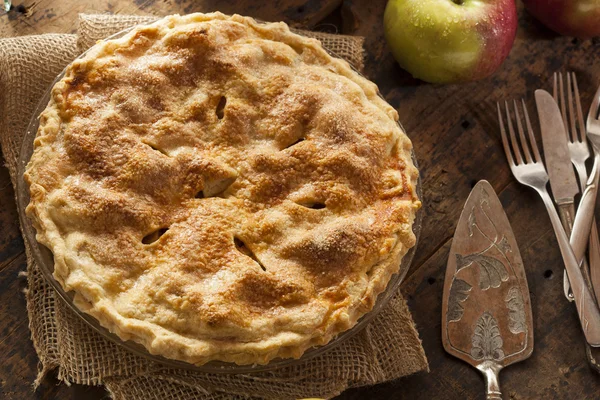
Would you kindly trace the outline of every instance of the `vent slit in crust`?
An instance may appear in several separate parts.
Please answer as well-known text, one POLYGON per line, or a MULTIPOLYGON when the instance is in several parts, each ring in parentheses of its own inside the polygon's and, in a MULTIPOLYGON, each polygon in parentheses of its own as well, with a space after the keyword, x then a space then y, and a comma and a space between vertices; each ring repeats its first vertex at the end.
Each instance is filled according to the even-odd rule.
POLYGON ((203 189, 198 192, 195 196, 195 198, 203 198, 216 197, 220 195, 228 189, 235 181, 238 177, 227 177, 229 178, 206 181, 203 189))
POLYGON ((215 110, 218 120, 223 119, 224 115, 224 111, 227 101, 226 97, 222 95, 217 106, 216 111, 215 110))
POLYGON ((169 228, 167 227, 165 228, 161 228, 152 232, 144 237, 142 240, 142 243, 148 245, 153 243, 157 241, 167 232, 169 228))
POLYGON ((255 255, 246 245, 242 240, 237 237, 234 237, 234 243, 237 250, 241 253, 249 257, 259 265, 263 271, 266 271, 266 267, 259 261, 255 255))
POLYGON ((166 156, 169 156, 167 152, 150 143, 146 142, 142 142, 144 143, 154 150, 166 156))
POLYGON ((304 207, 317 210, 324 209, 326 208, 326 205, 322 202, 317 202, 319 201, 313 202, 311 202, 307 201, 309 202, 305 202, 297 203, 300 205, 304 207))
POLYGON ((301 137, 294 142, 286 146, 283 150, 288 149, 304 141, 306 139, 303 137, 301 137))

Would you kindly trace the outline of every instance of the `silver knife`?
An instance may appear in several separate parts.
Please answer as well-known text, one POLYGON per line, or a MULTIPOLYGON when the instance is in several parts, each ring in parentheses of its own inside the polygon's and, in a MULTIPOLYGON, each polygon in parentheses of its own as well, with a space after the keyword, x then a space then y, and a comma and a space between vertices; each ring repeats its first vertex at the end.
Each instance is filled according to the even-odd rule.
MULTIPOLYGON (((579 190, 567 143, 567 135, 560 110, 554 98, 544 90, 535 90, 535 98, 541 131, 544 153, 552 194, 557 205, 561 221, 567 235, 571 235, 575 216, 574 201, 574 196, 579 193, 579 190)), ((564 270, 563 279, 563 288, 565 296, 569 301, 573 301, 566 270, 564 270)))
POLYGON ((522 260, 510 225, 499 200, 490 184, 484 180, 476 184, 467 200, 456 228, 446 269, 442 309, 442 342, 447 352, 477 368, 484 376, 487 388, 487 399, 502 400, 498 377, 498 373, 502 368, 527 358, 532 354, 534 344, 532 315, 529 292, 522 260))
POLYGON ((560 111, 556 102, 550 94, 544 90, 535 90, 535 97, 541 130, 546 167, 549 177, 553 196, 558 205, 574 205, 574 196, 579 193, 579 190, 571 160, 567 142, 567 137, 560 111))

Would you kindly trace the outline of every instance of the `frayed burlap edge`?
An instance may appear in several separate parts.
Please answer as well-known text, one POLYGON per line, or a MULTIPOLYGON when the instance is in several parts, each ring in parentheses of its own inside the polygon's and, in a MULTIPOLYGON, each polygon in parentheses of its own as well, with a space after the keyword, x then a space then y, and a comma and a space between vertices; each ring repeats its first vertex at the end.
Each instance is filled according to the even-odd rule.
MULTIPOLYGON (((406 303, 399 293, 365 330, 328 353, 295 366, 269 372, 239 375, 204 374, 185 370, 170 369, 133 354, 100 336, 70 310, 57 296, 31 258, 29 248, 26 243, 28 289, 26 293, 28 313, 34 346, 40 358, 40 373, 36 383, 40 381, 48 371, 58 369, 58 378, 64 382, 95 385, 104 384, 115 399, 217 399, 260 398, 274 399, 312 397, 332 397, 351 387, 370 385, 394 379, 427 369, 427 362, 406 303)), ((81 15, 79 36, 52 34, 0 40, 0 109, 4 117, 0 120, 0 142, 14 186, 16 177, 16 165, 22 137, 37 102, 57 74, 78 54, 99 39, 138 23, 152 21, 156 17, 144 17, 101 15, 81 15)), ((337 54, 344 56, 357 68, 362 67, 362 38, 346 37, 323 37, 319 33, 316 37, 337 54)))

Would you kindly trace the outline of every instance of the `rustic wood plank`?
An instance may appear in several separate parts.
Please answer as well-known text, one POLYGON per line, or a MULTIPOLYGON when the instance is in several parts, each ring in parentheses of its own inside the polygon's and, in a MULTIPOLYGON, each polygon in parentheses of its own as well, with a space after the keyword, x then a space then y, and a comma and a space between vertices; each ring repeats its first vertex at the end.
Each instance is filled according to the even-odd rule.
MULTIPOLYGON (((567 399, 572 398, 596 398, 598 394, 598 378, 587 365, 583 343, 583 335, 580 330, 575 307, 562 297, 562 265, 557 244, 543 205, 534 192, 514 183, 499 195, 511 222, 524 262, 531 295, 534 320, 535 346, 533 356, 526 361, 507 368, 501 375, 504 391, 509 398, 523 399, 536 398, 567 399), (530 220, 532 215, 540 216, 536 224, 524 224, 519 221, 530 220)), ((415 311, 416 321, 425 342, 432 369, 431 375, 406 379, 414 384, 404 384, 406 396, 417 393, 416 386, 421 388, 421 394, 451 391, 449 398, 474 397, 483 390, 483 382, 477 372, 459 360, 445 354, 441 346, 441 290, 450 241, 412 277, 403 290, 409 295, 409 303, 415 311), (430 304, 423 300, 422 293, 429 293, 430 304), (429 310, 429 318, 423 318, 425 309, 429 310), (423 379, 430 383, 427 388, 423 386, 423 379)))
MULTIPOLYGON (((25 287, 24 278, 17 278, 18 272, 24 269, 24 249, 20 234, 14 196, 7 169, 0 166, 0 353, 0 398, 13 399, 107 399, 107 392, 101 387, 92 387, 74 384, 69 387, 59 383, 51 373, 34 393, 31 385, 37 374, 37 356, 30 340, 24 296, 19 292, 25 287)), ((249 1, 197 1, 112 0, 84 1, 72 0, 30 0, 20 2, 14 1, 13 10, 7 15, 0 14, 0 37, 6 37, 53 32, 75 32, 78 12, 107 12, 125 14, 145 14, 162 15, 200 11, 206 12, 218 10, 228 14, 238 13, 269 21, 284 20, 295 26, 310 27, 317 24, 340 5, 341 0, 278 0, 274 2, 261 3, 249 1)))
POLYGON ((226 1, 218 0, 98 0, 92 1, 70 0, 27 0, 23 1, 15 1, 11 11, 6 15, 0 14, 0 37, 8 37, 53 32, 72 33, 76 31, 78 13, 146 14, 160 16, 178 13, 183 14, 195 12, 205 12, 220 11, 227 14, 237 13, 250 16, 267 21, 285 21, 295 26, 312 27, 324 18, 341 4, 342 0, 280 0, 264 2, 258 2, 250 0, 230 0, 226 1))
POLYGON ((456 200, 466 197, 473 183, 480 179, 486 179, 498 190, 504 188, 512 179, 500 142, 495 107, 496 101, 528 96, 531 114, 536 118, 531 96, 534 89, 542 87, 550 89, 550 79, 554 71, 576 70, 582 92, 582 104, 588 106, 600 76, 600 59, 596 56, 600 48, 598 41, 580 41, 554 35, 531 18, 520 8, 519 32, 511 53, 498 72, 490 78, 476 82, 457 85, 431 85, 414 79, 397 65, 390 53, 383 36, 382 21, 385 2, 366 2, 358 0, 345 0, 343 16, 352 20, 344 26, 345 32, 365 36, 366 61, 365 72, 379 87, 382 94, 398 110, 402 124, 413 141, 422 174, 424 198, 424 220, 421 243, 413 265, 419 266, 448 238, 452 236, 460 211, 456 200))
MULTIPOLYGON (((543 205, 532 190, 525 190, 514 182, 500 194, 500 198, 510 220, 523 258, 532 301, 535 339, 534 352, 530 359, 507 368, 500 374, 501 384, 506 399, 564 399, 599 398, 598 376, 587 365, 583 343, 584 338, 580 329, 575 307, 564 299, 562 293, 562 265, 557 244, 543 205), (536 224, 525 224, 520 221, 530 221, 532 215, 541 216, 536 224)), ((372 399, 387 399, 390 394, 401 399, 439 398, 450 399, 478 399, 484 397, 484 384, 480 373, 465 363, 445 353, 441 343, 441 302, 443 282, 451 240, 449 240, 406 281, 402 290, 407 297, 429 360, 431 372, 419 374, 379 386, 375 390, 367 389, 352 390, 343 395, 343 399, 359 399, 368 396, 372 399)))
MULTIPOLYGON (((25 278, 17 276, 19 272, 25 269, 25 257, 22 253, 0 272, 0 329, 0 398, 16 400, 34 398, 32 384, 37 374, 38 359, 31 342, 26 313, 25 299, 22 291, 25 286, 25 278)), ((64 393, 62 389, 54 385, 44 385, 40 392, 41 396, 37 398, 53 399, 59 392, 64 393)))
POLYGON ((22 291, 26 286, 26 277, 19 276, 19 272, 25 270, 25 256, 22 252, 11 263, 7 263, 0 274, 0 398, 8 400, 14 400, 37 399, 41 400, 78 399, 84 398, 90 400, 106 398, 106 391, 102 388, 79 385, 73 385, 69 387, 60 383, 52 373, 43 380, 38 390, 34 392, 33 384, 38 372, 38 359, 30 339, 30 332, 28 326, 25 297, 22 291))
MULTIPOLYGON (((20 254, 22 254, 24 250, 19 228, 18 213, 17 215, 14 193, 7 168, 2 167, 0 170, 0 271, 20 254)), ((1 166, 5 164, 4 159, 0 157, 1 166)))
MULTIPOLYGON (((424 197, 424 225, 417 256, 403 289, 408 298, 431 365, 432 371, 374 387, 349 390, 338 399, 438 398, 451 399, 483 399, 483 382, 478 372, 443 351, 440 336, 442 282, 451 238, 463 204, 474 182, 487 178, 500 193, 521 250, 532 295, 536 342, 533 358, 502 371, 501 378, 506 397, 513 399, 545 398, 552 399, 599 398, 598 377, 587 365, 574 307, 562 298, 562 261, 544 209, 535 193, 513 182, 501 149, 495 113, 495 100, 524 96, 537 87, 549 87, 548 79, 554 71, 576 70, 586 107, 600 78, 599 41, 582 42, 556 36, 535 22, 520 9, 520 27, 513 51, 498 73, 489 79, 470 84, 442 86, 423 84, 399 68, 391 56, 383 38, 382 17, 386 1, 345 0, 339 12, 341 16, 326 19, 338 23, 339 32, 366 36, 366 75, 378 84, 383 95, 398 110, 403 124, 414 143, 422 174, 424 197)), ((57 386, 50 377, 35 395, 29 389, 37 371, 37 359, 29 338, 23 297, 19 292, 23 285, 16 275, 23 266, 22 249, 11 189, 5 168, 0 171, 0 268, 0 309, 0 397, 14 399, 102 398, 104 391, 94 388, 57 386)), ((24 9, 0 16, 0 36, 73 31, 78 12, 149 13, 157 15, 181 12, 220 10, 227 13, 237 12, 266 20, 285 20, 291 23, 312 27, 340 5, 340 1, 292 0, 268 2, 201 0, 100 0, 86 2, 74 0, 38 0, 34 8, 29 8, 35 1, 20 1, 24 9)))
POLYGON ((476 83, 444 86, 423 84, 397 66, 386 47, 380 26, 384 3, 346 0, 342 12, 345 17, 344 32, 367 36, 366 72, 379 86, 386 99, 399 110, 400 118, 413 142, 420 162, 424 193, 424 226, 416 258, 403 289, 407 296, 430 362, 431 373, 418 375, 372 388, 355 389, 345 393, 339 398, 350 399, 425 398, 464 399, 483 398, 483 382, 477 371, 445 353, 441 344, 441 299, 444 274, 451 238, 463 204, 473 183, 480 179, 488 179, 498 191, 505 189, 501 196, 521 249, 527 272, 532 298, 536 342, 534 354, 530 360, 510 367, 500 374, 505 394, 510 399, 546 398, 555 399, 599 398, 598 375, 587 366, 576 310, 562 296, 562 261, 545 209, 534 192, 514 183, 502 152, 495 114, 495 101, 526 96, 535 123, 537 119, 531 95, 534 88, 550 88, 549 79, 554 71, 577 71, 584 107, 588 106, 600 78, 599 42, 558 37, 540 25, 520 9, 519 33, 512 52, 497 74, 490 78, 476 83))

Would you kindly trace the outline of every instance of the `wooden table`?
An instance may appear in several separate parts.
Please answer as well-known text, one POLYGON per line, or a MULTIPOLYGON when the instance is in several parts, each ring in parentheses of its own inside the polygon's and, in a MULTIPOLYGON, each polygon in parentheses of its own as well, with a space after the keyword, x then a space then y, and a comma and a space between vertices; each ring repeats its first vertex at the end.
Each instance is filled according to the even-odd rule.
MULTIPOLYGON (((510 173, 501 148, 494 103, 499 100, 526 97, 531 107, 532 90, 541 87, 550 88, 549 79, 554 71, 577 71, 584 107, 589 106, 593 92, 600 81, 600 41, 585 41, 558 37, 537 23, 521 9, 519 33, 509 58, 492 78, 478 82, 460 85, 436 86, 417 81, 398 67, 391 56, 383 38, 382 21, 385 0, 282 0, 262 2, 247 0, 161 0, 56 0, 14 1, 12 12, 0 15, 0 37, 51 32, 74 32, 78 12, 147 13, 159 15, 217 10, 248 15, 266 20, 283 20, 300 27, 327 30, 366 37, 366 75, 378 84, 383 95, 399 112, 402 123, 413 141, 423 179, 424 205, 424 224, 416 258, 403 287, 429 359, 431 371, 373 387, 347 391, 339 399, 483 399, 484 384, 478 372, 443 351, 440 335, 441 300, 444 272, 453 233, 463 204, 472 186, 480 179, 487 179, 498 192, 514 230, 525 265, 531 295, 535 327, 535 351, 530 359, 507 369, 500 375, 506 399, 567 399, 600 398, 600 377, 588 367, 575 309, 562 295, 562 262, 554 235, 542 204, 534 192, 517 184, 510 173)), ((37 374, 37 357, 30 340, 23 294, 24 280, 17 275, 25 268, 24 250, 19 230, 13 192, 7 170, 0 168, 0 399, 97 399, 106 395, 102 389, 58 384, 54 378, 47 379, 36 393, 32 392, 31 385, 37 374)))

